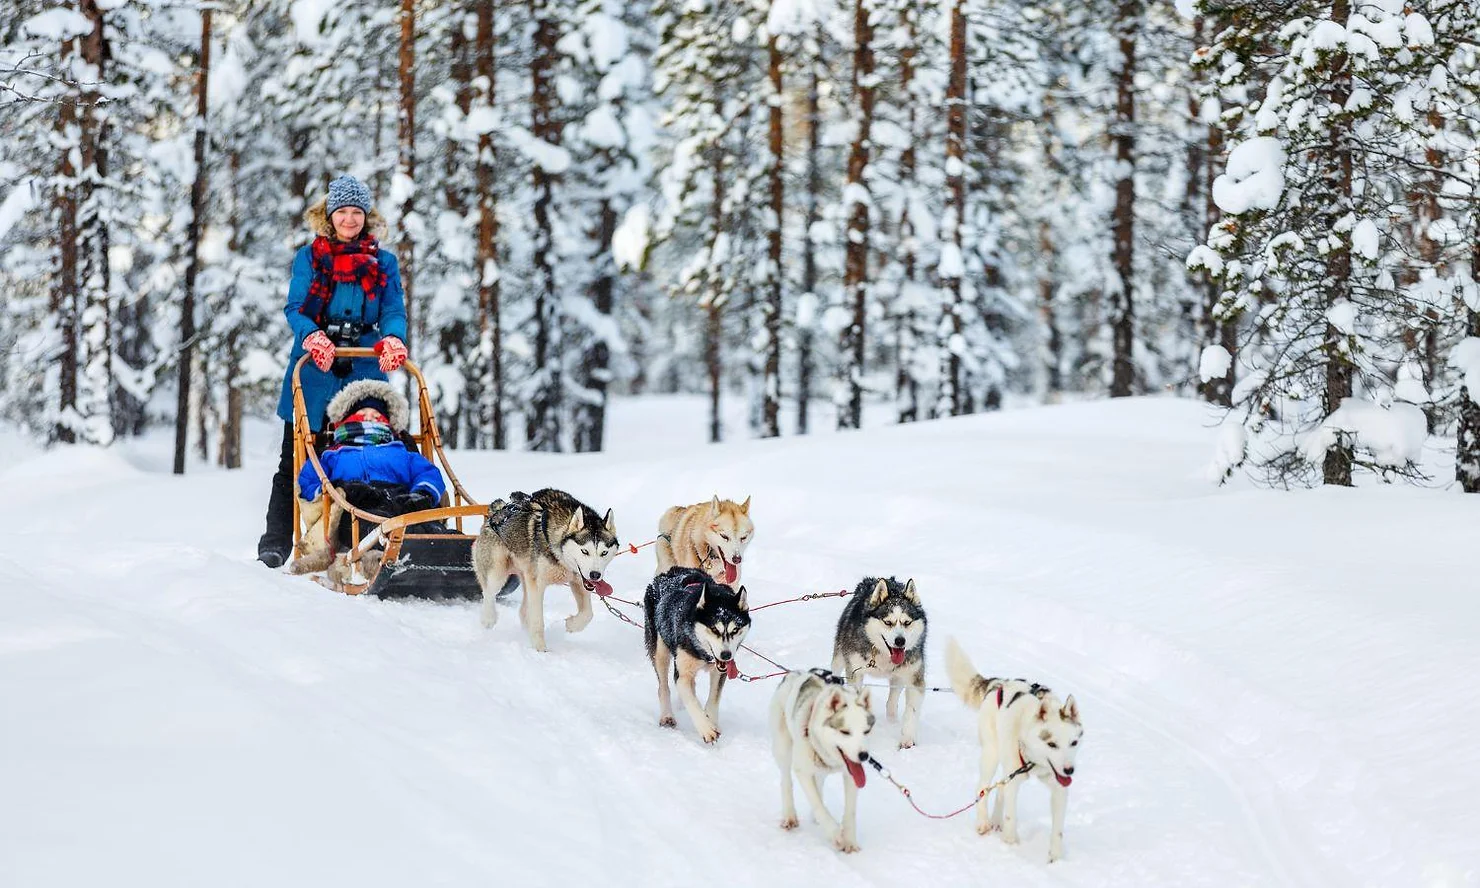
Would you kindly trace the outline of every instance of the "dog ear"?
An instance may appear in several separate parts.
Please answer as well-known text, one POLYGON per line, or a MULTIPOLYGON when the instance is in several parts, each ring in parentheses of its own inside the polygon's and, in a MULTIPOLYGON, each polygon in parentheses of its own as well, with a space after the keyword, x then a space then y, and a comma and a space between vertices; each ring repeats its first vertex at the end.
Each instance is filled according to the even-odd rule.
POLYGON ((877 580, 876 584, 867 602, 868 607, 876 607, 882 603, 888 596, 888 586, 886 581, 882 578, 877 580))
POLYGON ((871 701, 870 692, 866 686, 863 687, 858 696, 858 700, 861 706, 867 711, 871 712, 871 701))
POLYGON ((751 498, 749 495, 746 499, 740 506, 741 512, 748 515, 751 498))
POLYGON ((915 582, 911 577, 907 582, 904 588, 903 593, 907 599, 917 606, 921 603, 916 588, 915 582))
POLYGON ((701 591, 696 603, 696 609, 701 610, 705 607, 705 597, 707 593, 707 584, 700 583, 701 591))
POLYGON ((744 611, 748 611, 748 606, 747 589, 743 585, 739 587, 738 594, 738 607, 744 611))
POLYGON ((615 531, 613 510, 609 508, 604 517, 604 525, 608 533, 615 535, 615 531))
POLYGON ((1063 706, 1060 711, 1061 718, 1065 721, 1075 724, 1079 724, 1079 713, 1076 702, 1072 694, 1067 697, 1063 706))
POLYGON ((835 686, 829 686, 828 693, 828 699, 826 705, 829 712, 836 712, 844 705, 844 695, 842 687, 835 686))
POLYGON ((717 494, 715 494, 710 505, 710 513, 711 517, 718 517, 721 511, 720 502, 717 494))
POLYGON ((574 533, 578 532, 584 528, 584 510, 578 507, 574 512, 567 528, 569 532, 574 533))
POLYGON ((1036 717, 1039 722, 1047 721, 1050 711, 1049 706, 1046 700, 1045 700, 1040 703, 1040 707, 1036 717))

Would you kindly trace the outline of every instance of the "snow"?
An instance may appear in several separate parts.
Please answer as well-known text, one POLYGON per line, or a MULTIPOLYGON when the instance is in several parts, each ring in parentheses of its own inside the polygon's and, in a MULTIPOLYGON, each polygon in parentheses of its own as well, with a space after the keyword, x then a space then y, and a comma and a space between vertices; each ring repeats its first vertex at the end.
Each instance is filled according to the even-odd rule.
POLYGON ((628 209, 618 226, 613 233, 612 252, 619 269, 639 269, 643 267, 649 241, 650 220, 648 206, 641 204, 637 204, 628 209))
POLYGON ((1326 319, 1337 331, 1344 335, 1353 335, 1356 331, 1357 307, 1355 303, 1344 299, 1338 299, 1333 302, 1326 312, 1326 319))
POLYGON ((1480 337, 1467 337, 1454 346, 1449 355, 1448 364, 1461 373, 1471 401, 1480 404, 1480 337))
POLYGON ((1358 398, 1346 398, 1315 432, 1308 435, 1302 449, 1308 461, 1319 463, 1323 455, 1336 440, 1338 432, 1355 436, 1357 446, 1370 452, 1379 465, 1397 467, 1419 462, 1427 439, 1427 420, 1421 408, 1410 403, 1396 402, 1387 407, 1358 398))
POLYGON ((1236 215, 1255 209, 1271 210, 1278 206, 1284 186, 1285 151, 1279 140, 1272 137, 1255 137, 1240 143, 1230 154, 1225 173, 1216 178, 1213 185, 1214 201, 1223 212, 1236 215))
POLYGON ((1376 223, 1370 219, 1362 219, 1356 223, 1351 234, 1351 245, 1358 255, 1369 260, 1375 260, 1379 253, 1379 233, 1376 223))
POLYGON ((1232 356, 1222 345, 1212 344, 1205 347, 1201 353, 1199 367, 1199 379, 1204 382, 1224 377, 1227 373, 1232 364, 1232 356))
MULTIPOLYGON (((1204 405, 1161 397, 1085 403, 894 427, 868 421, 863 431, 707 446, 702 397, 615 399, 606 455, 451 452, 461 478, 481 498, 552 483, 614 510, 623 541, 647 542, 664 507, 719 494, 752 496, 758 530, 744 578, 757 603, 842 588, 880 570, 916 579, 931 617, 928 683, 940 682, 943 642, 955 635, 986 672, 1030 677, 1076 697, 1088 728, 1068 804, 1065 861, 1046 865, 1048 794, 1036 783, 1022 789, 1022 844, 975 835, 968 815, 941 823, 918 817, 890 785, 873 778, 859 795, 859 855, 834 853, 811 823, 783 833, 766 723, 770 683, 730 685, 717 746, 701 745, 682 712, 677 732, 656 727, 655 682, 638 632, 601 611, 583 634, 563 633, 568 597, 549 595, 550 654, 529 651, 510 609, 491 632, 479 627, 475 606, 385 602, 341 596, 252 562, 280 426, 263 420, 249 426, 246 470, 168 476, 169 435, 106 451, 78 447, 11 454, 1 475, 15 522, 0 539, 5 620, 0 625, 1 882, 29 885, 659 885, 723 883, 741 886, 891 886, 931 884, 1149 888, 1203 886, 1461 885, 1475 882, 1474 844, 1480 707, 1469 685, 1480 666, 1480 603, 1472 593, 1473 502, 1443 490, 1372 488, 1286 492, 1210 486, 1200 473, 1217 435, 1204 405)), ((873 749, 924 809, 942 812, 966 803, 976 790, 976 717, 948 695, 927 695, 916 749, 896 751, 897 726, 880 717, 873 749)), ((825 665, 839 604, 820 600, 757 612, 752 646, 791 666, 825 665)), ((637 598, 654 565, 647 549, 617 559, 608 573, 620 597, 637 598)), ((729 428, 744 428, 744 399, 727 399, 729 428)), ((836 809, 842 793, 833 778, 823 794, 836 809)), ((813 428, 831 426, 822 401, 813 428)))
POLYGON ((63 7, 55 7, 27 19, 23 25, 23 30, 31 36, 56 41, 67 41, 81 35, 90 33, 93 29, 92 21, 85 15, 75 10, 63 7))
POLYGON ((800 34, 812 27, 823 18, 824 13, 819 0, 771 0, 766 21, 766 31, 771 34, 800 34))
POLYGON ((954 242, 948 241, 941 244, 939 262, 937 268, 937 276, 943 280, 955 280, 964 277, 964 262, 961 249, 954 242))
POLYGON ((0 202, 0 241, 4 241, 9 232, 28 211, 37 206, 31 183, 23 181, 9 190, 0 202))

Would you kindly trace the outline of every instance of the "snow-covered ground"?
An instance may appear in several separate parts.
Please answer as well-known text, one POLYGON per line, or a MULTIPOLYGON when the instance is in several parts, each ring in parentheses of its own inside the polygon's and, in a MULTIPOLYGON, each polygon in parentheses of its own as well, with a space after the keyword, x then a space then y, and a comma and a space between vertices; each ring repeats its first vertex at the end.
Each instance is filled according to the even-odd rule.
MULTIPOLYGON (((1476 500, 1441 489, 1379 488, 1286 492, 1212 488, 1204 478, 1216 435, 1202 406, 1166 398, 1068 405, 896 428, 705 446, 701 401, 651 397, 615 405, 608 455, 455 454, 459 475, 481 497, 556 484, 615 514, 623 540, 650 540, 663 507, 712 495, 752 496, 758 537, 745 562, 752 603, 841 588, 875 572, 915 577, 930 613, 930 682, 943 683, 939 653, 954 634, 984 671, 1033 678, 1076 696, 1088 727, 1069 804, 1065 861, 1047 865, 1047 791, 1025 787, 1023 843, 975 835, 969 814, 943 823, 923 819, 877 777, 860 795, 859 855, 837 855, 813 826, 780 831, 778 779, 764 725, 771 684, 732 684, 725 696, 720 743, 704 747, 681 712, 678 732, 656 727, 655 682, 637 631, 602 612, 583 634, 565 635, 566 595, 549 595, 550 653, 532 653, 511 614, 485 633, 474 607, 340 597, 304 579, 271 573, 253 561, 276 431, 255 426, 248 470, 170 476, 165 438, 107 451, 67 448, 41 453, 5 438, 6 527, 0 542, 0 886, 726 885, 1443 886, 1479 884, 1480 587, 1475 578, 1476 500)), ((918 748, 894 750, 898 727, 881 719, 873 748, 928 810, 954 809, 975 793, 974 715, 948 694, 927 698, 918 748)), ((750 640, 757 649, 796 667, 826 664, 839 601, 831 599, 758 612, 750 640)), ((617 595, 637 599, 652 568, 651 548, 612 564, 617 595)))

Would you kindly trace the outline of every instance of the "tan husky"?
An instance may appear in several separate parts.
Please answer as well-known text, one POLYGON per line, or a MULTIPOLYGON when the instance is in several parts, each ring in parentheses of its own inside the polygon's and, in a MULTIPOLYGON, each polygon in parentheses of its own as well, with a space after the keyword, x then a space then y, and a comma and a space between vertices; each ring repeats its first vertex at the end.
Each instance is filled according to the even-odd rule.
POLYGON ((688 506, 671 508, 661 517, 656 545, 657 573, 661 574, 675 566, 702 569, 720 582, 733 586, 739 581, 742 556, 754 535, 754 527, 748 513, 750 498, 739 504, 729 500, 720 500, 717 495, 712 500, 688 506))

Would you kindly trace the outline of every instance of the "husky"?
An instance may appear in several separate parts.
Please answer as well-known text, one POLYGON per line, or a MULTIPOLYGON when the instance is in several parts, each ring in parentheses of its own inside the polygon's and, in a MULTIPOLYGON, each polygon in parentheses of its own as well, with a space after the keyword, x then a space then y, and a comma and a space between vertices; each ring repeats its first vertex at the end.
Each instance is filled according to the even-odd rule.
POLYGON ((491 628, 497 621, 495 599, 518 585, 525 589, 519 612, 533 648, 545 652, 543 597, 546 587, 555 584, 569 584, 578 610, 564 622, 569 633, 583 630, 592 618, 590 594, 611 595, 611 586, 601 577, 619 548, 611 509, 603 517, 566 492, 546 488, 529 495, 519 492, 490 504, 486 519, 472 547, 472 565, 483 595, 482 624, 491 628))
POLYGON ((738 504, 728 500, 720 500, 716 494, 711 501, 667 509, 660 521, 655 549, 658 575, 676 566, 702 569, 719 581, 732 586, 738 582, 743 554, 754 535, 754 526, 749 516, 750 497, 738 504))
POLYGON ((789 672, 782 680, 773 697, 770 709, 773 754, 781 774, 782 812, 781 828, 789 831, 799 825, 793 797, 793 778, 800 783, 814 814, 839 851, 846 853, 857 852, 856 807, 858 790, 865 786, 865 764, 869 761, 868 738, 874 724, 868 689, 846 685, 841 677, 821 668, 805 672, 789 672), (845 769, 849 778, 844 781, 844 813, 841 827, 833 818, 821 798, 821 781, 827 774, 845 769))
POLYGON ((659 726, 676 727, 671 704, 668 672, 671 664, 680 696, 704 743, 712 743, 719 737, 718 708, 725 681, 739 676, 735 655, 751 625, 745 587, 736 591, 695 568, 674 567, 655 577, 646 590, 644 601, 646 650, 658 677, 659 726), (708 698, 701 709, 694 689, 697 673, 711 671, 708 698))
POLYGON ((1068 789, 1075 771, 1075 760, 1083 730, 1076 702, 1071 694, 1063 703, 1048 688, 1019 679, 987 678, 978 674, 954 638, 948 641, 947 666, 953 691, 970 707, 980 710, 979 735, 981 743, 980 778, 982 788, 990 785, 999 767, 1008 779, 997 795, 990 818, 987 814, 985 797, 977 802, 976 824, 979 835, 1000 829, 1005 843, 1014 844, 1018 841, 1016 807, 1019 785, 1031 774, 1035 774, 1050 788, 1052 821, 1048 857, 1050 863, 1063 857, 1063 828, 1068 789))
POLYGON ((905 697, 905 709, 899 744, 901 750, 915 745, 920 707, 924 696, 926 618, 913 578, 902 584, 893 577, 887 579, 867 577, 859 583, 843 608, 835 635, 832 670, 855 684, 861 684, 865 676, 885 677, 891 685, 885 709, 890 721, 897 719, 897 705, 902 689, 905 697))

